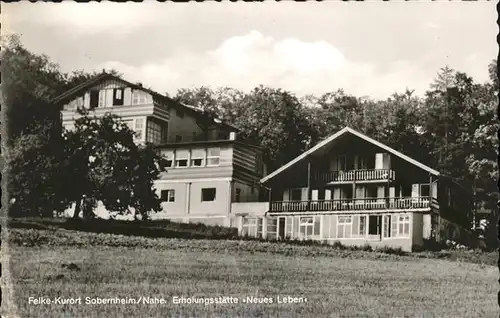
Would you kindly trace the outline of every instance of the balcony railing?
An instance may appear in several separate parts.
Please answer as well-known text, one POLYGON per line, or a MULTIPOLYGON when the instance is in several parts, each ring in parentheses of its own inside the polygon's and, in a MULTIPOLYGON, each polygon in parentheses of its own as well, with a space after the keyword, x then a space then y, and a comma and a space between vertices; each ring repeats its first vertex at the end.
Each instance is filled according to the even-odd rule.
POLYGON ((321 172, 314 174, 313 179, 314 181, 329 182, 342 182, 365 181, 389 180, 393 180, 395 177, 395 171, 388 169, 373 169, 369 170, 359 170, 339 171, 335 171, 321 172))
POLYGON ((374 210, 386 210, 409 209, 414 209, 429 208, 437 204, 436 198, 426 197, 391 197, 389 198, 369 198, 349 199, 298 201, 279 201, 271 202, 269 212, 305 212, 328 211, 351 211, 374 210))

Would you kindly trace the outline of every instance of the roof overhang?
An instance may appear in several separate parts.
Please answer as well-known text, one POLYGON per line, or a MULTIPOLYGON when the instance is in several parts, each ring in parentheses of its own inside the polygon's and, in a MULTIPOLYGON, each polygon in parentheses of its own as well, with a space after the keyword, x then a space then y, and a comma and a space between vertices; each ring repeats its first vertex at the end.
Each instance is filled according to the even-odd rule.
POLYGON ((410 163, 417 167, 428 172, 433 175, 438 176, 441 174, 439 172, 407 156, 400 152, 365 135, 348 127, 346 127, 322 141, 310 149, 306 151, 297 157, 286 164, 260 180, 261 183, 265 183, 267 182, 279 174, 290 168, 305 159, 321 149, 325 148, 340 137, 346 134, 351 134, 364 140, 410 163))

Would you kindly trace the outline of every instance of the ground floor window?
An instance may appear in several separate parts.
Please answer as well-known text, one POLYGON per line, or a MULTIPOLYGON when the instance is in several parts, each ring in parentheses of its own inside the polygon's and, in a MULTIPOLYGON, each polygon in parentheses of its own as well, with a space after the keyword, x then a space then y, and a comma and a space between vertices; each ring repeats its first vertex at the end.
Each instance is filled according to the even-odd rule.
POLYGON ((337 218, 337 238, 350 238, 352 235, 352 216, 340 216, 340 214, 337 218))
POLYGON ((285 238, 292 238, 293 236, 293 227, 294 217, 286 217, 285 232, 285 238))
POLYGON ((163 203, 164 202, 175 202, 175 190, 171 189, 166 189, 168 190, 161 190, 161 194, 160 197, 163 203))
POLYGON ((407 214, 400 214, 398 219, 399 227, 398 231, 399 236, 409 236, 410 232, 410 216, 407 214))
POLYGON ((257 218, 257 237, 261 238, 263 233, 262 234, 263 226, 263 219, 261 218, 257 218))
POLYGON ((302 217, 300 218, 299 227, 299 232, 301 236, 301 237, 306 238, 311 237, 313 233, 313 226, 314 221, 313 217, 302 217))
POLYGON ((211 201, 215 201, 216 197, 216 188, 202 188, 201 191, 202 202, 211 201))
POLYGON ((267 233, 266 235, 268 239, 275 239, 277 238, 278 220, 277 218, 268 218, 267 221, 267 233))
POLYGON ((383 218, 383 237, 388 238, 386 237, 391 237, 391 227, 392 223, 391 222, 391 215, 384 215, 383 218))
POLYGON ((384 237, 408 237, 410 234, 410 215, 406 214, 395 214, 391 215, 384 215, 384 223, 383 221, 384 228, 384 232, 383 230, 384 237))
POLYGON ((299 222, 299 234, 301 238, 306 239, 311 239, 315 236, 319 236, 320 234, 321 221, 319 216, 311 217, 313 216, 309 217, 300 217, 299 222))
POLYGON ((243 218, 242 221, 242 230, 241 235, 244 236, 257 236, 257 218, 243 218))
POLYGON ((366 236, 366 232, 367 226, 366 228, 367 218, 365 215, 361 215, 363 216, 359 216, 359 222, 358 235, 364 236, 365 234, 366 236))

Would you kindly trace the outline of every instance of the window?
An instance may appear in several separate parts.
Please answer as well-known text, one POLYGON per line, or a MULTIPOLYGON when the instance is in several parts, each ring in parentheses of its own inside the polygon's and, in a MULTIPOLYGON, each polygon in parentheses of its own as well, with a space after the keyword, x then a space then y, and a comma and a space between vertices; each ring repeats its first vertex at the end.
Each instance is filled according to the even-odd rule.
POLYGON ((91 90, 90 93, 90 109, 92 109, 98 107, 99 99, 99 91, 97 90, 91 90))
POLYGON ((141 117, 140 119, 136 119, 135 122, 135 129, 137 130, 141 129, 142 131, 143 127, 143 120, 141 117))
POLYGON ((242 236, 257 236, 257 218, 243 218, 242 229, 242 236))
POLYGON ((106 105, 106 90, 101 90, 99 93, 99 100, 98 107, 105 107, 106 105))
POLYGON ((312 237, 313 233, 313 226, 314 221, 313 217, 301 217, 299 223, 299 232, 301 237, 306 239, 312 237))
POLYGON ((359 227, 358 234, 364 236, 366 233, 366 216, 360 216, 359 219, 359 227))
POLYGON ((194 167, 200 167, 204 166, 205 158, 205 150, 203 149, 193 149, 191 155, 191 166, 194 167))
POLYGON ((212 166, 214 166, 219 165, 220 161, 220 148, 208 148, 207 159, 207 165, 212 166))
POLYGON ((182 136, 180 135, 176 135, 175 138, 175 142, 182 142, 182 136))
POLYGON ((420 187, 420 196, 422 197, 426 197, 430 196, 430 188, 429 184, 421 184, 420 187))
POLYGON ((182 110, 178 109, 176 109, 176 113, 177 117, 182 118, 184 118, 184 112, 182 110))
POLYGON ((342 199, 352 199, 353 197, 353 191, 352 186, 348 186, 346 187, 340 188, 340 195, 342 199))
POLYGON ((164 154, 164 156, 166 160, 166 167, 169 168, 173 167, 173 154, 171 151, 170 153, 164 154))
POLYGON ((263 218, 257 218, 257 237, 262 237, 263 223, 263 218))
POLYGON ((236 187, 235 194, 235 202, 240 202, 241 198, 241 189, 237 188, 236 187))
POLYGON ((325 236, 328 238, 332 238, 332 239, 336 238, 336 220, 337 216, 335 215, 324 215, 324 217, 323 218, 326 226, 324 230, 325 230, 325 236))
POLYGON ((402 185, 401 188, 401 196, 403 197, 407 197, 411 196, 411 188, 410 186, 402 185))
POLYGON ((398 236, 409 236, 410 230, 410 219, 409 215, 403 214, 402 213, 399 217, 398 224, 399 222, 398 236))
POLYGON ((84 104, 84 97, 80 97, 76 99, 76 107, 78 108, 82 108, 84 104))
POLYGON ((276 218, 268 218, 267 221, 267 228, 266 235, 268 239, 276 239, 277 237, 278 219, 276 218))
POLYGON ((338 171, 345 171, 347 167, 347 165, 346 156, 344 155, 338 157, 338 171))
POLYGON ((134 90, 132 93, 132 104, 135 105, 146 104, 146 97, 145 93, 139 90, 134 90))
POLYGON ((316 217, 300 217, 299 222, 299 234, 301 238, 306 239, 310 239, 314 237, 315 236, 319 236, 320 234, 321 221, 319 216, 314 216, 316 217))
POLYGON ((365 189, 366 189, 366 197, 369 198, 377 198, 377 187, 372 185, 367 185, 365 189))
POLYGON ((337 216, 337 238, 350 238, 352 233, 352 216, 339 216, 341 215, 337 216))
POLYGON ((113 105, 123 105, 124 103, 123 93, 123 89, 121 88, 117 88, 119 89, 113 89, 113 105))
POLYGON ((216 188, 203 188, 202 191, 202 200, 203 202, 210 201, 215 201, 216 197, 216 188))
POLYGON ((290 200, 293 201, 301 201, 302 197, 302 189, 300 188, 290 189, 290 200))
POLYGON ((161 190, 161 195, 160 197, 163 202, 175 202, 175 190, 171 189, 167 189, 169 190, 161 190))
POLYGON ((293 227, 294 217, 286 217, 285 233, 285 237, 290 238, 291 238, 293 233, 292 229, 293 227))
POLYGON ((189 166, 188 165, 189 150, 180 150, 176 152, 175 165, 176 167, 181 168, 189 166))
POLYGON ((156 144, 160 144, 165 142, 164 129, 165 129, 164 125, 163 125, 158 122, 151 119, 147 119, 146 136, 146 141, 150 143, 156 144))
POLYGON ((368 169, 367 159, 361 156, 359 156, 355 158, 357 158, 357 162, 356 169, 360 170, 367 169, 368 169))
POLYGON ((394 215, 391 219, 391 237, 397 237, 398 235, 398 215, 394 215))
POLYGON ((383 218, 384 219, 383 224, 383 237, 387 238, 390 237, 391 237, 391 215, 384 215, 383 218))

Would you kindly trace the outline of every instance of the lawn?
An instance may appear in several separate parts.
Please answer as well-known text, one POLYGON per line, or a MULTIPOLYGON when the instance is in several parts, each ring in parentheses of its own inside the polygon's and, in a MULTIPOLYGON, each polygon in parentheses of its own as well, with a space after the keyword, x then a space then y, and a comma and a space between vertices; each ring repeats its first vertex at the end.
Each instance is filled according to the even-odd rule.
POLYGON ((99 234, 62 230, 41 230, 11 229, 11 267, 18 310, 21 317, 234 317, 448 317, 499 317, 496 302, 498 270, 491 262, 483 262, 480 257, 468 257, 468 261, 428 258, 423 255, 402 256, 371 252, 341 250, 320 246, 297 246, 281 243, 234 241, 167 239, 130 237, 110 234, 99 234), (85 296, 93 299, 114 297, 129 298, 149 297, 166 300, 165 304, 85 304, 85 296), (205 297, 232 296, 239 300, 239 304, 174 304, 172 299, 176 297, 205 297), (29 304, 29 297, 68 298, 82 298, 82 304, 63 304, 40 305, 29 304), (272 298, 272 303, 248 304, 241 301, 251 296, 272 298), (276 302, 286 296, 303 297, 303 302, 289 304, 276 302), (71 270, 61 265, 75 263, 79 270, 71 270))

